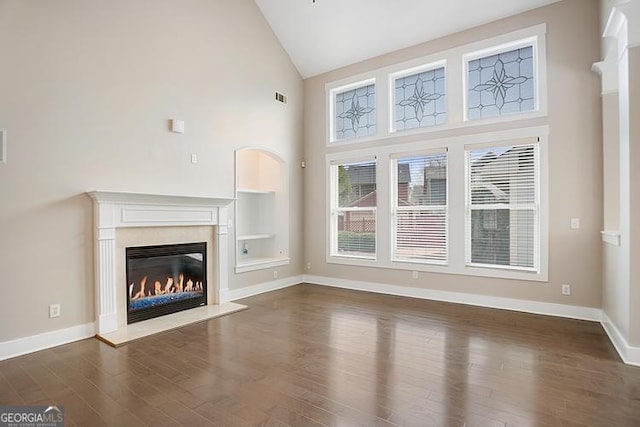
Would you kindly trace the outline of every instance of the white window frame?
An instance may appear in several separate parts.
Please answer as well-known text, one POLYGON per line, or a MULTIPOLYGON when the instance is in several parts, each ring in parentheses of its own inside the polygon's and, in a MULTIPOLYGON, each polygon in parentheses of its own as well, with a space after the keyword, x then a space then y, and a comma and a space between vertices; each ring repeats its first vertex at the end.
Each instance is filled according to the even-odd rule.
POLYGON ((388 121, 389 133, 392 134, 403 135, 407 132, 432 128, 433 129, 440 129, 448 124, 450 120, 449 111, 448 79, 447 68, 447 63, 446 58, 442 60, 410 68, 396 72, 390 73, 388 77, 389 104, 388 107, 389 112, 388 121), (395 109, 396 102, 395 89, 395 82, 397 79, 420 73, 431 71, 444 67, 446 89, 445 90, 445 94, 447 101, 447 118, 446 123, 403 130, 396 130, 395 109))
POLYGON ((378 98, 379 94, 379 88, 374 77, 360 80, 347 84, 332 88, 327 91, 329 111, 328 119, 329 125, 329 144, 331 145, 370 140, 375 139, 380 130, 379 128, 380 124, 378 119, 379 115, 379 102, 378 98), (376 99, 376 106, 375 110, 377 118, 376 121, 376 134, 364 136, 350 138, 338 139, 336 135, 335 112, 335 104, 336 95, 339 93, 372 85, 372 83, 375 87, 376 99))
POLYGON ((463 55, 463 118, 464 122, 483 124, 516 119, 521 119, 539 115, 544 107, 544 112, 546 115, 546 97, 542 98, 540 87, 546 87, 546 73, 542 71, 546 69, 546 53, 543 33, 522 39, 482 49, 463 55), (468 118, 469 62, 477 59, 491 56, 531 46, 533 50, 534 97, 534 109, 529 111, 508 113, 503 115, 499 115, 486 118, 472 119, 468 118))
POLYGON ((327 208, 326 235, 326 260, 328 264, 335 264, 372 267, 405 271, 412 271, 543 282, 548 281, 548 217, 549 213, 548 192, 548 146, 549 126, 540 126, 472 134, 436 139, 428 139, 367 147, 346 151, 334 151, 326 155, 326 204, 327 208), (465 146, 492 146, 509 145, 526 138, 539 138, 539 177, 538 186, 540 195, 539 212, 539 271, 529 271, 481 267, 466 264, 466 235, 465 146), (447 148, 447 192, 447 249, 448 261, 447 265, 419 263, 392 260, 393 231, 392 206, 393 183, 392 158, 412 153, 422 153, 447 148), (332 176, 330 172, 331 163, 350 163, 369 160, 376 159, 377 189, 376 228, 376 260, 331 255, 331 222, 329 215, 333 206, 331 193, 334 186, 331 182, 332 176))
POLYGON ((541 198, 540 171, 541 167, 539 137, 510 141, 505 141, 498 143, 468 144, 465 148, 465 263, 467 267, 498 270, 507 270, 528 272, 536 274, 540 272, 540 243, 541 217, 540 213, 541 198), (471 203, 470 170, 470 151, 485 148, 498 148, 524 146, 531 144, 534 148, 534 164, 535 198, 534 202, 514 209, 511 204, 483 204, 475 206, 471 203), (478 263, 473 263, 471 259, 472 255, 472 211, 477 210, 499 210, 497 209, 518 210, 532 210, 535 214, 533 248, 534 252, 533 267, 478 263))
POLYGON ((378 162, 375 156, 343 158, 327 161, 329 179, 328 180, 329 215, 328 224, 328 238, 327 259, 341 259, 367 263, 376 262, 378 258, 378 214, 377 214, 379 202, 378 193, 376 193, 376 206, 371 208, 340 208, 338 205, 339 194, 338 193, 338 168, 340 165, 364 162, 374 162, 376 165, 376 190, 378 187, 378 162), (376 223, 375 238, 375 251, 373 257, 357 255, 342 254, 338 252, 338 213, 352 211, 373 211, 376 223))
POLYGON ((391 186, 390 187, 391 211, 391 261, 395 263, 406 263, 430 265, 440 265, 444 266, 448 265, 449 257, 449 217, 448 213, 449 197, 449 154, 447 148, 439 148, 437 149, 425 150, 417 152, 407 152, 390 155, 391 186), (422 205, 403 208, 398 206, 398 171, 397 167, 399 159, 411 157, 417 157, 433 155, 446 154, 447 158, 446 195, 447 204, 438 206, 430 205, 422 205), (397 245, 397 222, 398 212, 403 211, 416 211, 414 210, 426 211, 443 210, 445 217, 445 251, 446 255, 444 261, 428 260, 423 260, 417 259, 413 260, 396 257, 397 245))

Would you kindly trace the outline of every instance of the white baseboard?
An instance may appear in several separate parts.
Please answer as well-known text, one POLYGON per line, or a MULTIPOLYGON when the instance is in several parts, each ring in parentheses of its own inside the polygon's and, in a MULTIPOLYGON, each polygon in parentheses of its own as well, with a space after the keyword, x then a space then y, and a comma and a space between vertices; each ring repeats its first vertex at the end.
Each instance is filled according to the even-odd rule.
POLYGON ((611 342, 625 364, 636 366, 640 366, 640 347, 630 346, 622 333, 617 328, 605 312, 603 310, 601 323, 611 342))
POLYGON ((306 283, 385 294, 431 300, 456 303, 523 312, 590 321, 601 321, 601 310, 597 308, 540 302, 501 297, 489 296, 402 286, 318 276, 306 275, 302 277, 306 283))
POLYGON ((3 342, 0 343, 0 361, 22 355, 50 348, 95 336, 95 323, 86 323, 88 324, 79 325, 63 329, 56 330, 40 334, 3 342))
POLYGON ((232 301, 268 292, 285 288, 299 284, 303 282, 303 275, 298 275, 259 284, 231 290, 223 291, 222 296, 223 301, 232 301))

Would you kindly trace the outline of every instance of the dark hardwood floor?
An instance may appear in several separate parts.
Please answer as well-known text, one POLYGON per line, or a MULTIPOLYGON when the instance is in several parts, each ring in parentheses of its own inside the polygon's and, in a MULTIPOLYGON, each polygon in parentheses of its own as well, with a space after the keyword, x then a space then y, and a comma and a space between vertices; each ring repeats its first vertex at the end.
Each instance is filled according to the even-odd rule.
POLYGON ((251 309, 141 340, 115 349, 94 338, 0 362, 0 404, 64 405, 68 426, 208 425, 231 426, 277 425, 306 426, 432 426, 547 426, 640 426, 640 369, 623 365, 599 324, 490 309, 341 290, 311 285, 302 285, 241 300, 251 309))

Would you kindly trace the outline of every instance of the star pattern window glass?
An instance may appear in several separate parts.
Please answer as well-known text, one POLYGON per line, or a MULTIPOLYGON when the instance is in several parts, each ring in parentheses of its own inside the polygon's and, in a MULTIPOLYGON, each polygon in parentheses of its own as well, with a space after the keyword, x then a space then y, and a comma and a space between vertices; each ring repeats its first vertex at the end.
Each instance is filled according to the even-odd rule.
POLYGON ((396 131, 400 131, 443 124, 447 122, 445 71, 444 67, 430 70, 394 79, 395 102, 394 109, 394 123, 396 131))
POLYGON ((376 88, 375 84, 368 84, 368 85, 336 93, 334 101, 334 106, 335 140, 344 140, 359 137, 371 136, 376 134, 376 88))
POLYGON ((534 51, 532 45, 521 48, 473 60, 468 62, 468 76, 467 109, 468 119, 472 120, 530 111, 534 111, 536 107, 534 77, 534 51))

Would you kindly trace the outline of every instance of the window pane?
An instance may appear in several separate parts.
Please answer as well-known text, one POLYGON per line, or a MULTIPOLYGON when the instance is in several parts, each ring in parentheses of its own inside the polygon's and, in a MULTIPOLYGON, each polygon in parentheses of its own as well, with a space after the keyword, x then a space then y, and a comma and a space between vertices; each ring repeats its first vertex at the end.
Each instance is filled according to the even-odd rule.
POLYGON ((536 202, 536 191, 534 147, 530 145, 504 147, 471 151, 470 156, 471 204, 531 204, 536 202))
POLYGON ((334 255, 375 258, 376 248, 376 206, 377 202, 376 183, 376 165, 375 161, 339 164, 335 170, 337 174, 337 186, 334 190, 337 200, 335 199, 337 220, 334 224, 334 241, 338 243, 333 249, 338 251, 334 255))
POLYGON ((446 153, 433 155, 398 159, 397 164, 397 203, 398 207, 409 206, 423 206, 446 205, 446 199, 447 157, 446 153))
POLYGON ((335 136, 336 140, 341 140, 366 136, 375 135, 376 131, 376 103, 375 84, 369 85, 337 93, 334 98, 335 114, 333 118, 335 125, 335 136))
POLYGON ((395 259, 400 260, 421 260, 446 261, 447 257, 446 224, 446 213, 445 209, 430 210, 419 210, 406 210, 398 211, 396 218, 396 246, 394 252, 395 259))
POLYGON ((446 111, 446 98, 445 67, 427 71, 395 79, 394 83, 395 97, 395 128, 399 131, 416 128, 431 126, 445 123, 447 118, 446 111))
POLYGON ((530 111, 535 110, 534 62, 532 46, 525 47, 474 60, 468 62, 468 116, 469 120, 498 116, 506 114, 530 111))
POLYGON ((467 151, 468 178, 468 208, 470 212, 468 241, 471 246, 469 262, 476 264, 499 265, 527 268, 536 268, 536 246, 538 242, 536 235, 538 229, 537 198, 537 146, 534 144, 467 151))
POLYGON ((376 166, 375 162, 363 162, 361 163, 344 164, 338 166, 338 207, 346 208, 361 207, 376 207, 376 166))
POLYGON ((534 253, 535 211, 528 210, 489 209, 491 210, 473 210, 471 214, 471 262, 478 264, 500 265, 533 268, 535 257, 534 253))
POLYGON ((338 255, 363 256, 371 257, 375 256, 376 248, 376 220, 375 211, 371 210, 361 211, 343 211, 338 213, 338 255))
POLYGON ((395 260, 426 261, 447 262, 447 228, 446 215, 447 193, 447 153, 429 155, 403 158, 396 160, 397 176, 396 187, 395 244, 393 256, 395 260))

